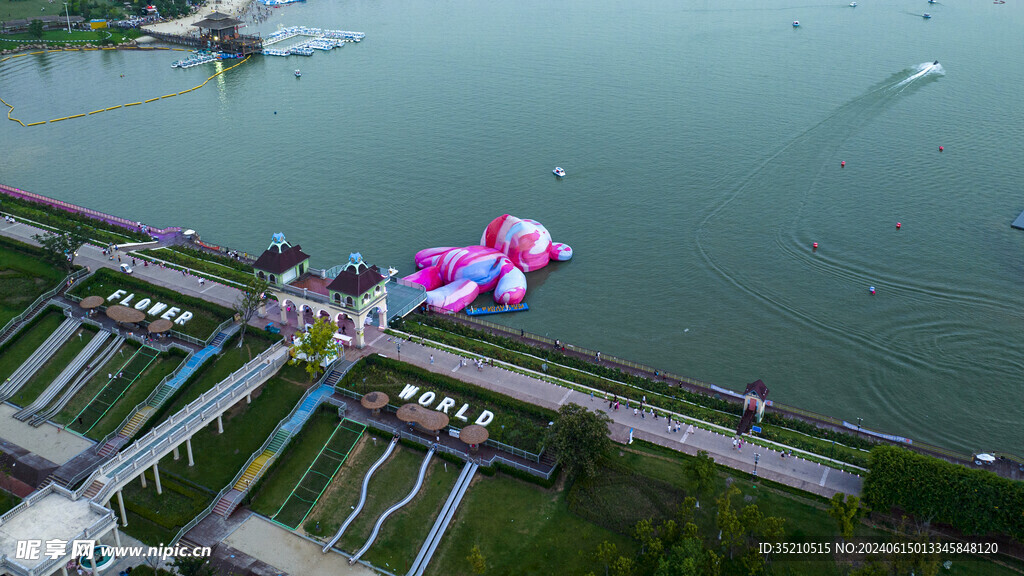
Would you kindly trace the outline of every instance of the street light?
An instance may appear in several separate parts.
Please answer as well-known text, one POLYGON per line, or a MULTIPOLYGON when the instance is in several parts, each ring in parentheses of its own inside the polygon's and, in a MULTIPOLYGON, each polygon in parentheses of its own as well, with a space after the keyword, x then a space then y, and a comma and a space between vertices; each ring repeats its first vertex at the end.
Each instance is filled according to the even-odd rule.
POLYGON ((862 418, 857 418, 858 422, 857 432, 860 433, 861 428, 862 418))
POLYGON ((753 476, 755 480, 757 477, 757 465, 759 461, 759 454, 755 453, 754 462, 753 476))
POLYGON ((68 2, 64 2, 65 7, 66 11, 66 15, 68 28, 68 32, 70 35, 71 31, 70 22, 68 8, 68 2))
POLYGON ((400 362, 401 360, 400 354, 401 352, 401 344, 399 341, 397 344, 398 361, 400 362))

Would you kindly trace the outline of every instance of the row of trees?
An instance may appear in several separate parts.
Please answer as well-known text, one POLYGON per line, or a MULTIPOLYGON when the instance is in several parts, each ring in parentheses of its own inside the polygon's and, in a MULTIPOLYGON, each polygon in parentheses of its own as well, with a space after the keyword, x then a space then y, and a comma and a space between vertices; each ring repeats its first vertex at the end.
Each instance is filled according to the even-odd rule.
POLYGON ((871 451, 869 474, 865 477, 863 491, 864 499, 873 509, 886 512, 897 508, 925 522, 938 522, 948 524, 967 535, 1005 534, 1024 543, 1024 483, 1011 481, 984 470, 971 469, 894 446, 878 446, 871 451))

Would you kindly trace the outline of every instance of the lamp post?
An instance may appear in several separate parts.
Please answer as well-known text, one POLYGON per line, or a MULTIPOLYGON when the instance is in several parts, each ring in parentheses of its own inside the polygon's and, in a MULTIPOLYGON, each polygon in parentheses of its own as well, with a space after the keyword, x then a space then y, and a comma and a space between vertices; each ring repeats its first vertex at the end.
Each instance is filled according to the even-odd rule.
POLYGON ((857 419, 858 421, 858 425, 857 429, 858 435, 859 435, 861 428, 862 418, 858 417, 857 419))
POLYGON ((66 13, 66 15, 68 30, 69 35, 71 32, 70 22, 68 8, 68 2, 64 2, 66 13))
POLYGON ((401 344, 399 341, 397 344, 397 348, 398 360, 400 363, 401 359, 401 355, 400 357, 401 349, 401 344))
POLYGON ((754 460, 753 478, 756 479, 757 477, 757 465, 759 461, 759 454, 755 453, 754 460))

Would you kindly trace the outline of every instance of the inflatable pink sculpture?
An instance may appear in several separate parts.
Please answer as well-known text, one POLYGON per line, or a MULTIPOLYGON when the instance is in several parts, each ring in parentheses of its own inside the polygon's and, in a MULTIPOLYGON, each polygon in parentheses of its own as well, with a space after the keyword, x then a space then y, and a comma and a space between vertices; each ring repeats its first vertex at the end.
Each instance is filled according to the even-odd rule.
POLYGON ((552 242, 550 234, 543 225, 533 220, 522 219, 506 214, 492 221, 485 230, 479 246, 430 248, 417 252, 415 258, 418 271, 404 279, 424 286, 427 291, 426 303, 430 306, 453 312, 461 310, 470 303, 481 293, 494 290, 494 301, 500 304, 519 304, 525 296, 527 284, 524 273, 542 268, 552 260, 566 261, 572 258, 572 248, 565 244, 552 242))

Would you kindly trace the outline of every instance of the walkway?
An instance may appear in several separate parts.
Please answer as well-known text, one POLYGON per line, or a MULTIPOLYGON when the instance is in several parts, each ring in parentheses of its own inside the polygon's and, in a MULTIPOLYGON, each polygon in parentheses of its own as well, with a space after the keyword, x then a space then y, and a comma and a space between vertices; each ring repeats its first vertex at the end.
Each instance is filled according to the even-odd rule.
MULTIPOLYGON (((755 454, 759 454, 758 476, 829 497, 837 492, 860 495, 863 478, 798 458, 782 458, 779 452, 748 445, 740 452, 733 449, 730 436, 695 428, 690 434, 685 425, 679 434, 668 433, 665 419, 641 418, 623 406, 618 410, 608 410, 608 401, 498 367, 485 367, 481 373, 471 362, 462 368, 458 355, 411 342, 401 341, 401 360, 440 374, 447 375, 521 400, 555 410, 568 403, 576 403, 589 409, 603 411, 612 418, 611 437, 618 442, 628 442, 630 429, 634 429, 634 438, 646 440, 693 455, 699 450, 706 450, 719 463, 741 471, 753 472, 755 454)), ((368 349, 390 357, 398 357, 397 342, 375 330, 367 329, 368 349)))
POLYGON ((9 404, 0 404, 0 423, 4 423, 0 431, 0 437, 27 450, 51 461, 59 466, 70 460, 74 457, 94 444, 91 440, 69 433, 61 433, 61 428, 48 422, 39 427, 32 427, 14 419, 13 414, 19 409, 9 404))
POLYGON ((294 575, 328 574, 342 576, 373 576, 376 572, 362 565, 349 565, 346 557, 336 553, 324 554, 316 542, 301 537, 261 517, 252 515, 238 529, 222 541, 228 545, 294 575))

